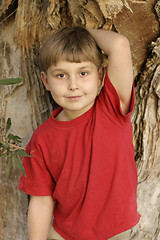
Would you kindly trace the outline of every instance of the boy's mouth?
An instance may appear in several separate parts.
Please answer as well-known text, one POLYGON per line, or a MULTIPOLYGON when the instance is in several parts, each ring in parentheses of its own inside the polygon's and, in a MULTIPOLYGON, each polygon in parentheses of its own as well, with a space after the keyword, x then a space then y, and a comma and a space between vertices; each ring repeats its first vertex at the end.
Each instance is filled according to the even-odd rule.
POLYGON ((71 96, 67 97, 69 100, 74 100, 72 101, 77 100, 78 100, 83 96, 71 96))

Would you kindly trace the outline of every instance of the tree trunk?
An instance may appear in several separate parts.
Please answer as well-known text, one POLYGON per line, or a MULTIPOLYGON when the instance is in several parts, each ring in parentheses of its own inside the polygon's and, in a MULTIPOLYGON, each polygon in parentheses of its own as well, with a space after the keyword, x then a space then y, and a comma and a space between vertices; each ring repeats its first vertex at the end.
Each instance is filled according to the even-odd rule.
MULTIPOLYGON (((139 179, 138 192, 138 203, 139 211, 142 216, 139 226, 143 240, 160 240, 160 168, 159 164, 160 158, 160 140, 159 136, 160 128, 160 38, 158 38, 160 17, 160 1, 152 0, 145 1, 143 0, 119 0, 115 1, 111 0, 80 0, 76 1, 72 0, 32 0, 32 2, 19 0, 2 0, 0 3, 0 32, 1 36, 0 41, 0 78, 15 77, 23 77, 23 82, 14 86, 10 86, 0 87, 0 115, 5 114, 6 118, 11 117, 12 121, 12 133, 18 135, 23 138, 22 146, 25 146, 34 130, 43 122, 48 118, 55 106, 47 92, 45 91, 40 78, 40 70, 38 60, 38 51, 43 38, 53 30, 60 27, 78 24, 91 28, 101 28, 113 30, 125 35, 130 41, 132 53, 134 69, 135 87, 136 103, 132 118, 134 138, 135 156, 138 172, 139 179)), ((14 166, 7 181, 5 177, 5 172, 6 160, 0 159, 0 230, 0 239, 5 240, 14 239, 27 240, 27 230, 26 221, 28 201, 26 194, 19 191, 17 187, 19 177, 19 173, 14 166)))

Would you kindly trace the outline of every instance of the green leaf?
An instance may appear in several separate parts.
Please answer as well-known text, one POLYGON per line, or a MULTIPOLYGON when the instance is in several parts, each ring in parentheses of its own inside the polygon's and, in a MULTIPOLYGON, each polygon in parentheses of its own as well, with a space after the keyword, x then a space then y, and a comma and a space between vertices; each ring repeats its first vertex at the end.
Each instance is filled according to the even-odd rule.
POLYGON ((22 157, 26 156, 30 157, 34 157, 31 155, 29 155, 24 151, 20 149, 19 149, 15 151, 15 153, 22 157))
POLYGON ((0 154, 1 157, 4 158, 8 158, 12 155, 6 154, 2 154, 4 153, 0 154))
POLYGON ((11 126, 11 118, 9 118, 7 119, 6 132, 8 132, 10 130, 11 126))
POLYGON ((2 148, 6 149, 8 152, 10 149, 9 144, 7 142, 2 144, 2 148))
POLYGON ((9 133, 8 135, 8 139, 11 140, 15 140, 19 142, 22 142, 22 140, 19 136, 15 135, 9 133))
POLYGON ((19 83, 24 79, 21 78, 9 78, 5 79, 1 79, 0 81, 0 85, 11 85, 19 83))
POLYGON ((18 158, 14 157, 14 160, 17 167, 22 173, 24 176, 25 178, 26 176, 25 169, 24 168, 22 164, 22 163, 18 158))
POLYGON ((12 158, 9 158, 8 165, 7 163, 6 170, 6 178, 8 179, 9 176, 12 163, 12 158))

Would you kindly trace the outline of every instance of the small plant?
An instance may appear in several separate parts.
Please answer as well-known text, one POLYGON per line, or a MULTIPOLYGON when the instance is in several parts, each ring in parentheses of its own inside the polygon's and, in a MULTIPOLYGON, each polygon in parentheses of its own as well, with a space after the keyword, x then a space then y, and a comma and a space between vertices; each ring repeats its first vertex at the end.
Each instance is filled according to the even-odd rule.
POLYGON ((22 78, 8 78, 4 79, 1 79, 0 81, 0 85, 11 85, 16 84, 22 82, 22 78))
MULTIPOLYGON (((22 172, 22 174, 26 177, 25 171, 23 166, 22 163, 21 158, 24 156, 31 156, 26 153, 24 148, 21 147, 22 140, 19 136, 11 134, 10 132, 11 124, 12 126, 11 118, 8 118, 7 121, 5 119, 3 115, 3 113, 0 119, 0 157, 7 159, 6 172, 6 178, 8 179, 12 164, 14 161, 14 163, 18 169, 22 172)), ((0 84, 3 85, 10 85, 19 83, 23 80, 20 78, 12 78, 10 79, 6 79, 0 80, 0 84)))

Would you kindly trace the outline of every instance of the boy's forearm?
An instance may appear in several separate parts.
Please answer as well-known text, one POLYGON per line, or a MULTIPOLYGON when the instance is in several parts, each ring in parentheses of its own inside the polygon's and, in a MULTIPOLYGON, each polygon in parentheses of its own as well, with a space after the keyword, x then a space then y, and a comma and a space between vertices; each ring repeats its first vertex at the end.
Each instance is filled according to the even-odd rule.
POLYGON ((52 197, 50 196, 43 196, 45 197, 37 196, 31 196, 28 213, 28 224, 29 240, 46 240, 48 235, 49 228, 51 221, 53 213, 54 206, 54 202, 52 197))
POLYGON ((109 56, 110 55, 114 52, 117 51, 118 47, 121 47, 126 45, 127 43, 129 46, 129 43, 126 37, 120 34, 113 31, 104 30, 100 29, 88 29, 88 30, 91 34, 95 40, 97 44, 104 53, 109 56))

